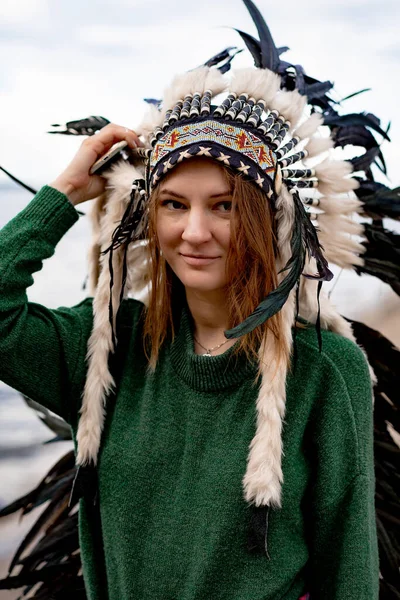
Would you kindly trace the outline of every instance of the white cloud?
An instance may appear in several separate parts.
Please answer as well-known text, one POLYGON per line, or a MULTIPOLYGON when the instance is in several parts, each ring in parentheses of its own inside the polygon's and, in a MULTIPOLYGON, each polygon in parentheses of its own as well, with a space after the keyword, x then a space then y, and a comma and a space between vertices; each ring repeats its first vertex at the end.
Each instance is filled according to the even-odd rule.
POLYGON ((29 24, 33 19, 41 19, 48 16, 48 0, 13 0, 8 2, 3 1, 1 6, 0 17, 0 24, 4 25, 29 24))

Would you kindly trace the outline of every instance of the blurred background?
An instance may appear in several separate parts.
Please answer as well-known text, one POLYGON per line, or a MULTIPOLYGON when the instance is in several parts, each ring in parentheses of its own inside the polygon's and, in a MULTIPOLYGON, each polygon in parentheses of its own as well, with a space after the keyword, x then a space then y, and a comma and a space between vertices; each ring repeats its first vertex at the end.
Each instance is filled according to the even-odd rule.
MULTIPOLYGON (((134 129, 146 109, 143 98, 161 98, 165 87, 175 73, 196 67, 228 45, 244 47, 233 26, 255 35, 252 22, 241 0, 203 0, 198 3, 179 0, 87 0, 83 4, 61 0, 14 0, 3 4, 0 13, 0 165, 36 189, 53 180, 73 156, 83 138, 47 135, 51 124, 97 115, 134 129)), ((343 112, 371 112, 380 118, 384 130, 391 121, 391 144, 384 143, 382 149, 387 163, 389 179, 377 174, 377 179, 392 188, 400 185, 400 119, 399 114, 400 6, 397 0, 313 0, 276 2, 258 0, 257 4, 266 19, 277 46, 290 46, 286 60, 303 65, 309 76, 334 82, 337 100, 364 88, 372 90, 343 103, 343 112)), ((48 469, 71 446, 67 442, 44 445, 53 435, 26 406, 18 394, 0 382, 0 508, 34 487, 48 469)), ((45 263, 28 294, 30 300, 52 307, 75 304, 85 297, 86 255, 90 237, 88 219, 83 215, 58 245, 55 256, 45 263)), ((400 346, 400 300, 388 286, 369 277, 336 271, 336 277, 331 287, 332 299, 344 316, 359 320, 380 331, 394 343, 400 346)), ((37 514, 35 512, 19 524, 14 517, 0 520, 0 578, 5 575, 10 557, 37 514)), ((33 196, 0 173, 0 228, 27 205, 33 196)), ((253 64, 249 54, 244 52, 232 63, 238 67, 253 64)), ((0 599, 14 598, 15 594, 0 592, 0 599)), ((78 207, 85 212, 90 208, 88 203, 78 207)))

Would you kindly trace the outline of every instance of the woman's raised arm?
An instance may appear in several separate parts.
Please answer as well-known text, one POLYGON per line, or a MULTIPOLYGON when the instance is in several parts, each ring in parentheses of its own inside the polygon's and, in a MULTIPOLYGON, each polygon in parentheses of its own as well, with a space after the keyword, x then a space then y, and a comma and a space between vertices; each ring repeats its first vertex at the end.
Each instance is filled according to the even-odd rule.
POLYGON ((93 163, 115 143, 124 139, 132 146, 139 144, 135 133, 117 125, 108 125, 98 134, 84 141, 71 163, 52 185, 42 188, 29 205, 5 226, 0 232, 0 379, 15 389, 59 414, 70 422, 76 416, 83 385, 83 377, 74 378, 79 365, 81 374, 85 361, 87 340, 92 326, 92 308, 90 298, 75 307, 51 310, 36 303, 28 302, 26 291, 33 283, 32 274, 42 269, 42 261, 53 255, 57 244, 63 236, 78 219, 78 214, 73 206, 96 196, 103 191, 105 181, 99 176, 90 176, 89 171, 93 163))

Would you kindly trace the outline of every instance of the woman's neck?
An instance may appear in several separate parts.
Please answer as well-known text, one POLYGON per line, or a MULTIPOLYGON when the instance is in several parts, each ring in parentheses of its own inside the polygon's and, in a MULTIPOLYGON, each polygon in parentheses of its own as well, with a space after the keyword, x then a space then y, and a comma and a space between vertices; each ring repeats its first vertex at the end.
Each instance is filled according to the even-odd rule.
POLYGON ((206 353, 204 348, 211 349, 225 342, 220 348, 213 351, 211 355, 215 356, 224 352, 235 343, 236 340, 230 340, 226 342, 224 331, 229 328, 228 315, 227 310, 225 293, 221 290, 205 294, 200 292, 186 289, 186 297, 188 306, 194 321, 195 353, 200 354, 206 353))

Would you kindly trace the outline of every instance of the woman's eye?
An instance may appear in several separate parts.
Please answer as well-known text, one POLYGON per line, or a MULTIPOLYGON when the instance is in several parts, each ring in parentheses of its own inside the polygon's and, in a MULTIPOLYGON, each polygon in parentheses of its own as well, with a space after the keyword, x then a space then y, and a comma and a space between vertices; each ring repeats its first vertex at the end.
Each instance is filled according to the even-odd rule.
POLYGON ((162 202, 162 206, 167 208, 170 210, 178 210, 182 208, 185 208, 183 204, 180 202, 176 200, 165 200, 162 202))
POLYGON ((230 212, 232 208, 232 202, 230 201, 223 201, 225 202, 221 202, 216 205, 217 210, 221 212, 230 212))

